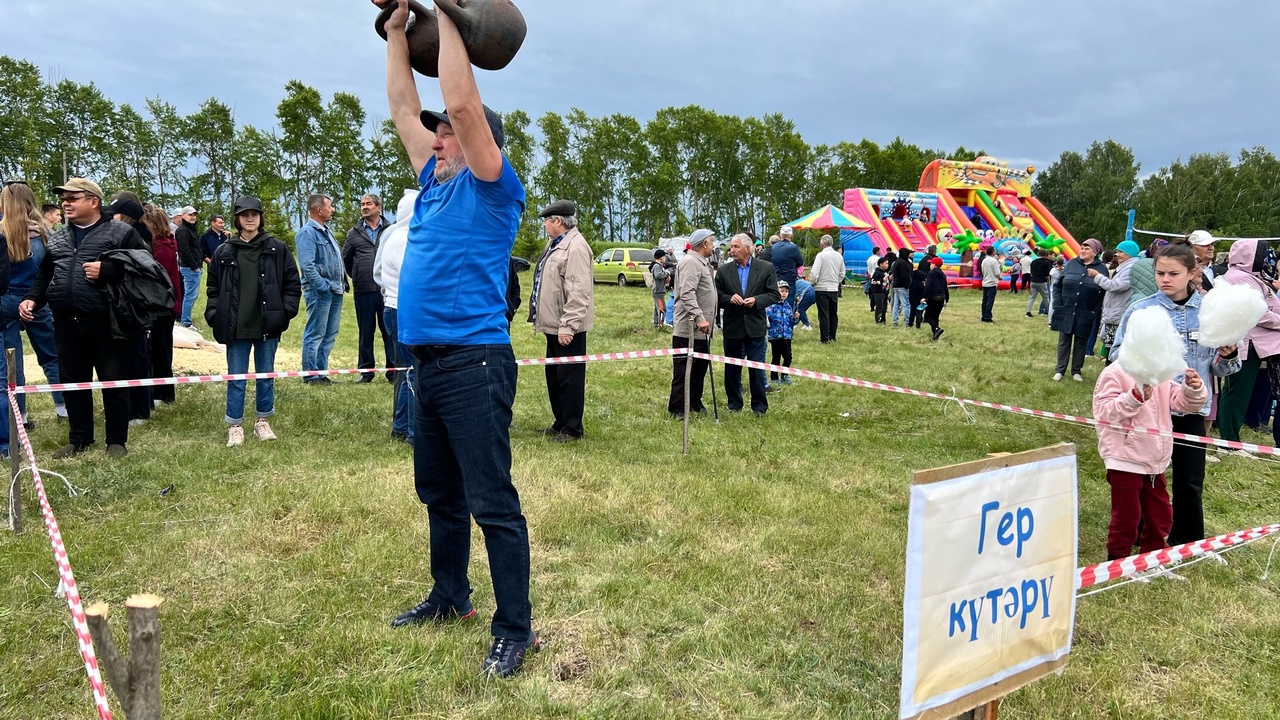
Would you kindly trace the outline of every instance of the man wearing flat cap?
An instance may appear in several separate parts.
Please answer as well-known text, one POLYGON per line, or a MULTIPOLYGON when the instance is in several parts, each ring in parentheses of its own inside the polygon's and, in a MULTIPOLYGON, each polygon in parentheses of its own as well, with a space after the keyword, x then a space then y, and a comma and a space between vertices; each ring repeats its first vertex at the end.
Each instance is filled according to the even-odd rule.
MULTIPOLYGON (((146 250, 146 244, 133 227, 104 213, 104 196, 99 184, 83 178, 74 178, 56 189, 68 223, 48 239, 45 253, 31 288, 19 306, 19 318, 30 323, 36 311, 48 304, 53 313, 61 382, 72 383, 89 382, 96 376, 101 382, 134 378, 134 349, 132 341, 116 339, 112 334, 106 285, 124 280, 124 270, 117 263, 98 260, 107 251, 121 249, 146 250)), ((92 391, 84 390, 65 393, 70 441, 52 455, 58 460, 83 452, 95 443, 92 391)), ((130 391, 126 389, 102 390, 108 456, 118 458, 127 454, 128 425, 131 414, 130 391)))
MULTIPOLYGON (((592 329, 594 317, 593 298, 592 249, 577 228, 576 205, 570 199, 551 202, 540 214, 546 233, 551 239, 539 260, 533 278, 529 317, 535 332, 545 334, 547 358, 586 355, 587 333, 592 329)), ((555 442, 565 443, 580 440, 584 433, 583 422, 586 364, 546 365, 545 372, 549 400, 555 422, 543 431, 555 442)))
POLYGON ((408 0, 374 0, 381 7, 395 6, 387 21, 387 89, 392 119, 420 183, 403 259, 398 294, 399 340, 414 358, 414 479, 418 497, 427 507, 430 530, 429 559, 432 588, 424 600, 393 620, 394 627, 464 621, 476 616, 468 573, 472 516, 484 535, 496 608, 489 628, 494 641, 480 668, 485 676, 507 677, 520 670, 527 654, 539 649, 531 621, 529 544, 527 526, 511 475, 510 424, 518 374, 506 316, 510 256, 526 201, 525 188, 502 151, 504 137, 501 117, 482 104, 459 28, 447 14, 438 12, 439 84, 447 112, 422 111, 411 67, 406 28, 409 17, 408 0), (452 281, 437 281, 441 268, 448 268, 452 281))
MULTIPOLYGON (((717 313, 717 301, 713 273, 708 260, 714 251, 715 237, 711 230, 697 229, 690 237, 689 246, 676 268, 673 319, 673 348, 691 348, 697 352, 708 353, 711 328, 717 313)), ((682 418, 684 414, 686 363, 693 362, 689 381, 690 411, 702 413, 706 411, 702 397, 709 361, 678 355, 674 357, 672 386, 667 410, 673 417, 682 418)))

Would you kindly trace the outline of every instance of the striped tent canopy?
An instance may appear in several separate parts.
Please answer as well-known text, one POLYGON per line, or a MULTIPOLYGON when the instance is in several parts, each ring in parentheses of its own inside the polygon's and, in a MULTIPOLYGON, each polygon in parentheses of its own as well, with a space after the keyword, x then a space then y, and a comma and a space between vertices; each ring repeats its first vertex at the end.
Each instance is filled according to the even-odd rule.
POLYGON ((828 204, 798 219, 785 224, 797 230, 819 230, 836 229, 859 230, 869 230, 873 227, 868 223, 858 219, 828 204))

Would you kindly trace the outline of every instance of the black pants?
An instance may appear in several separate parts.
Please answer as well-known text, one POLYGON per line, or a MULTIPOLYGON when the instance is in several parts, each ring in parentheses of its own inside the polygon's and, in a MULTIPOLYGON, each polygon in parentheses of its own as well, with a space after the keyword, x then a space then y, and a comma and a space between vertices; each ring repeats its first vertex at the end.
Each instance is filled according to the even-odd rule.
MULTIPOLYGON (((390 336, 386 329, 383 317, 384 303, 381 292, 356 292, 355 297, 356 314, 358 329, 358 369, 375 368, 374 338, 375 328, 381 333, 387 367, 391 366, 396 355, 395 344, 396 338, 390 336)), ((367 373, 362 376, 372 379, 372 373, 367 373)), ((387 373, 389 379, 394 373, 387 373)))
POLYGON ((926 308, 923 314, 923 319, 936 333, 939 329, 939 324, 940 316, 944 303, 944 297, 940 296, 926 300, 926 308))
MULTIPOLYGON (((686 363, 691 359, 684 356, 674 356, 673 361, 673 377, 667 412, 676 415, 684 415, 684 402, 686 363)), ((700 359, 692 359, 693 363, 689 382, 690 398, 690 408, 692 412, 704 412, 706 409, 702 399, 706 376, 709 368, 709 361, 700 359)), ((700 337, 693 341, 692 347, 695 352, 710 353, 709 338, 700 337)), ((673 348, 690 347, 690 338, 675 336, 673 340, 673 348)))
MULTIPOLYGON (((1172 453, 1171 468, 1171 484, 1173 521, 1168 538, 1169 545, 1174 545, 1202 540, 1205 536, 1202 499, 1206 462, 1205 445, 1175 439, 1172 453)), ((1206 435, 1205 417, 1200 415, 1172 416, 1172 431, 1202 436, 1206 435)))
MULTIPOLYGON (((839 294, 835 291, 815 291, 816 302, 818 313, 820 336, 820 342, 835 341, 838 327, 838 308, 839 294)), ((874 292, 873 294, 873 306, 874 304, 874 292)))
MULTIPOLYGON (((790 366, 792 363, 792 339, 786 338, 769 339, 772 350, 771 364, 777 365, 790 366)), ((779 379, 779 373, 775 372, 770 372, 770 378, 774 380, 779 379)), ((787 376, 786 372, 781 375, 787 376)))
POLYGON ((886 320, 888 297, 888 293, 883 290, 873 290, 872 295, 873 306, 875 315, 875 322, 878 324, 884 324, 886 320))
MULTIPOLYGON (((732 338, 724 337, 724 354, 728 357, 763 362, 765 357, 766 338, 732 338)), ((744 405, 741 378, 742 366, 726 364, 724 368, 724 382, 726 394, 726 406, 731 411, 741 410, 744 405)), ((768 408, 766 389, 765 370, 749 369, 750 402, 753 412, 764 414, 768 408)))
POLYGON ((983 287, 983 296, 981 308, 981 320, 985 322, 993 320, 992 312, 998 291, 998 286, 983 287))
POLYGON ((909 311, 906 326, 919 328, 922 322, 923 310, 918 309, 923 299, 923 287, 917 288, 913 285, 909 290, 909 311))
MULTIPOLYGON (((153 377, 153 366, 151 354, 151 348, 150 327, 131 341, 133 352, 133 371, 129 378, 136 379, 145 379, 153 377)), ((130 398, 130 419, 148 420, 151 416, 153 392, 153 387, 136 387, 129 390, 130 398)))
MULTIPOLYGON (((173 377, 173 336, 174 316, 167 315, 154 323, 150 335, 151 367, 152 373, 149 377, 164 378, 173 377)), ((152 398, 165 403, 174 403, 176 395, 174 385, 164 385, 152 387, 152 398)))
POLYGON ((1070 375, 1080 374, 1082 370, 1087 347, 1087 338, 1068 333, 1060 332, 1057 353, 1056 373, 1066 374, 1070 361, 1070 375))
MULTIPOLYGON (((585 399, 586 363, 545 366, 545 374, 550 404, 554 419, 552 428, 557 432, 576 437, 584 435, 583 418, 585 399)), ((586 354, 587 332, 574 334, 572 341, 567 346, 561 346, 557 335, 547 334, 546 357, 566 357, 586 354)))
POLYGON ((1010 279, 1010 292, 1013 294, 1018 294, 1019 289, 1020 275, 1013 275, 1010 279))
MULTIPOLYGON (((112 339, 109 320, 104 316, 78 316, 67 314, 55 316, 55 332, 61 381, 67 383, 92 382, 95 369, 100 381, 128 380, 134 374, 136 349, 133 341, 112 339)), ((64 392, 70 430, 68 442, 81 448, 94 444, 94 423, 92 390, 64 392)), ((102 390, 107 444, 123 445, 127 443, 130 414, 130 391, 126 389, 102 390)))

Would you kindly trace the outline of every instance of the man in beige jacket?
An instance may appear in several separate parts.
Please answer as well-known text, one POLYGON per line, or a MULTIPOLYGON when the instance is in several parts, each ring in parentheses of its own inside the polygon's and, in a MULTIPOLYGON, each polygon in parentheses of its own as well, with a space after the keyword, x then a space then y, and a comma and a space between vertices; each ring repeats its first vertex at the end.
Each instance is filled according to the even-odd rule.
MULTIPOLYGON (((717 296, 714 284, 714 278, 708 259, 714 251, 715 237, 708 229, 697 229, 690 237, 690 246, 679 262, 675 274, 673 348, 690 347, 696 352, 709 353, 710 332, 717 315, 717 296)), ((683 418, 686 366, 687 356, 675 356, 671 391, 667 411, 676 418, 683 418)), ((690 409, 694 412, 706 412, 702 396, 709 361, 694 358, 690 381, 690 409)))
MULTIPOLYGON (((534 274, 529 317, 535 332, 545 334, 547 341, 547 358, 586 355, 587 333, 594 322, 592 261, 594 256, 588 243, 577 228, 576 204, 568 200, 558 200, 549 204, 541 213, 546 231, 551 240, 539 260, 534 274)), ((542 431, 556 442, 566 443, 580 440, 584 434, 583 419, 585 400, 585 363, 546 365, 545 374, 554 423, 542 431)))

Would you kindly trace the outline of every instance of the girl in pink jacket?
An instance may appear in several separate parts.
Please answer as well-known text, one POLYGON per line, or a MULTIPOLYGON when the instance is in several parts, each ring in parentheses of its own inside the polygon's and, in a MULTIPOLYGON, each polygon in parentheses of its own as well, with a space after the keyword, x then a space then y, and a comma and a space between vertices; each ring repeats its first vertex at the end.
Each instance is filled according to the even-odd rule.
MULTIPOLYGON (((1174 518, 1164 474, 1172 458, 1173 440, 1167 437, 1097 426, 1098 449, 1107 471, 1106 476, 1111 489, 1112 511, 1106 546, 1109 560, 1127 557, 1137 540, 1142 553, 1163 549, 1174 518), (1140 520, 1142 531, 1138 538, 1140 520)), ((1140 385, 1116 363, 1105 368, 1098 378, 1093 401, 1093 414, 1098 421, 1172 432, 1172 412, 1197 413, 1207 400, 1208 394, 1199 374, 1192 368, 1187 368, 1183 383, 1167 381, 1157 386, 1140 385)))

